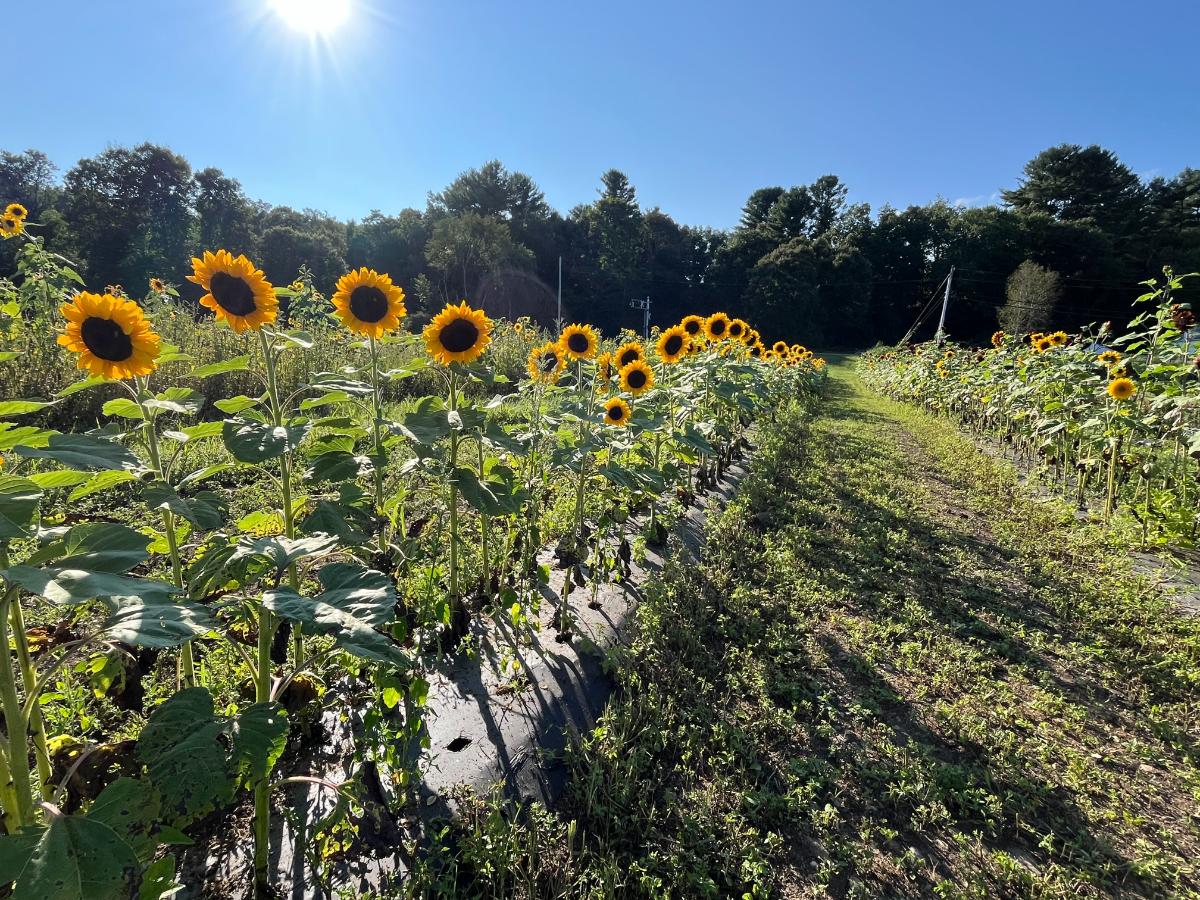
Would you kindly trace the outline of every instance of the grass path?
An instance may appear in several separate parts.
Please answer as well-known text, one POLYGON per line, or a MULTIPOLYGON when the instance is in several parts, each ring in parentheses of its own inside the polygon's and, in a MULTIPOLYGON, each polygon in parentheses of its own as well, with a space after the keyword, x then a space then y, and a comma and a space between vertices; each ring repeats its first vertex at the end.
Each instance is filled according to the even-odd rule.
POLYGON ((919 411, 870 394, 844 362, 833 366, 828 398, 812 421, 792 411, 760 429, 760 451, 738 497, 713 525, 703 564, 670 571, 639 610, 640 635, 617 669, 623 691, 601 725, 572 757, 573 783, 566 809, 503 826, 484 803, 458 836, 456 862, 432 892, 529 896, 962 897, 1200 896, 1200 623, 1182 617, 1148 582, 1135 576, 1112 537, 1079 526, 1066 506, 1032 497, 1008 466, 982 454, 944 423, 919 411), (503 890, 487 878, 505 871, 503 890))

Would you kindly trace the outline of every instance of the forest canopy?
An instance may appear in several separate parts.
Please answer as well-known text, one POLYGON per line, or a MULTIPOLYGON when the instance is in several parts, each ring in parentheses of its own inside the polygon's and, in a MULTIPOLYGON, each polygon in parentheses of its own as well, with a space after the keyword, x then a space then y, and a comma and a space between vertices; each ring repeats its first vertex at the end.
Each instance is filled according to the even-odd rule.
MULTIPOLYGON (((388 273, 406 289, 416 322, 447 301, 465 298, 500 316, 531 316, 547 324, 555 317, 559 256, 562 260, 564 317, 584 316, 606 330, 640 325, 641 313, 629 308, 630 298, 651 297, 654 323, 677 321, 684 313, 725 310, 754 322, 763 332, 824 347, 852 347, 899 340, 954 265, 953 302, 947 330, 965 340, 991 333, 999 320, 1022 321, 1033 274, 1054 286, 1054 304, 1037 320, 1052 328, 1126 317, 1138 283, 1169 264, 1179 271, 1200 270, 1200 170, 1188 168, 1172 178, 1141 179, 1106 148, 1063 144, 1031 158, 1000 205, 964 208, 942 200, 902 210, 848 203, 848 188, 836 175, 824 175, 807 185, 761 187, 748 197, 736 227, 727 231, 681 224, 657 207, 644 210, 628 177, 614 168, 601 175, 596 199, 564 214, 551 208, 533 178, 493 160, 463 173, 444 189, 430 193, 424 210, 374 211, 361 220, 342 221, 317 210, 275 206, 250 198, 238 181, 215 167, 195 171, 186 159, 164 147, 148 144, 107 149, 63 172, 40 150, 0 151, 0 201, 22 203, 51 248, 75 259, 90 286, 119 284, 136 297, 153 276, 178 285, 181 303, 195 305, 198 293, 183 278, 193 254, 218 247, 251 256, 275 284, 289 284, 301 273, 325 294, 347 269, 364 265, 388 273)), ((15 268, 13 247, 0 245, 0 278, 15 268)))

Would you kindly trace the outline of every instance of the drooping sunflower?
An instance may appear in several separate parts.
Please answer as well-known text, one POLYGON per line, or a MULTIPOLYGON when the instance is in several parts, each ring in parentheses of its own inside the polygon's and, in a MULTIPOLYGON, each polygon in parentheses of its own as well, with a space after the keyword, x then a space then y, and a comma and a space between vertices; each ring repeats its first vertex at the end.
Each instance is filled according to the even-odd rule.
POLYGON ((1108 395, 1114 399, 1119 401, 1123 401, 1129 399, 1137 392, 1137 388, 1135 384, 1131 379, 1124 377, 1119 377, 1111 381, 1107 388, 1108 395))
POLYGON ((645 356, 645 350, 639 342, 631 341, 619 347, 613 354, 613 364, 619 371, 634 361, 644 360, 645 356))
POLYGON ((21 204, 17 202, 12 202, 5 207, 4 216, 23 222, 26 218, 28 214, 28 210, 21 204))
POLYGON ((593 358, 596 354, 599 342, 598 335, 590 325, 573 324, 566 327, 563 331, 560 339, 561 345, 568 358, 574 361, 593 358))
POLYGON ((133 301, 106 294, 98 294, 83 292, 59 309, 68 322, 56 341, 77 355, 77 367, 97 376, 115 379, 123 379, 148 374, 153 371, 160 352, 160 339, 138 305, 133 301))
POLYGON ((619 397, 612 397, 605 404, 604 422, 609 425, 619 427, 627 427, 631 414, 631 408, 628 402, 619 397))
POLYGON ((666 364, 673 364, 679 361, 687 353, 689 341, 687 333, 680 324, 667 329, 660 334, 656 347, 659 358, 666 364))
POLYGON ((439 363, 447 366, 454 362, 469 363, 481 356, 490 342, 493 323, 482 310, 472 309, 465 300, 457 304, 449 304, 424 328, 423 335, 428 353, 439 363))
POLYGON ((991 337, 991 342, 992 346, 998 348, 1002 346, 1005 340, 1006 336, 1005 332, 1001 330, 997 330, 991 337))
POLYGON ((531 379, 536 382, 547 384, 553 384, 557 382, 566 364, 566 355, 559 343, 551 341, 539 347, 532 349, 527 358, 527 369, 531 379))
POLYGON ((201 305, 213 311, 219 319, 224 319, 234 331, 240 334, 249 329, 258 330, 276 320, 278 313, 278 300, 271 285, 259 269, 243 255, 233 257, 227 250, 220 250, 215 253, 205 251, 202 258, 192 258, 193 272, 187 279, 201 286, 207 292, 200 300, 201 305))
POLYGON ((697 315, 688 315, 681 320, 680 325, 691 338, 695 338, 701 335, 704 331, 704 318, 697 315))
POLYGON ((1066 344, 1068 340, 1068 335, 1062 331, 1057 331, 1048 336, 1054 346, 1062 346, 1066 344))
POLYGON ((713 342, 718 342, 727 339, 729 335, 730 318, 725 312, 718 312, 709 316, 704 322, 705 333, 708 339, 713 342))
POLYGON ((24 221, 11 216, 6 215, 0 218, 0 237, 7 239, 19 236, 24 232, 24 221))
POLYGON ((730 321, 728 328, 728 338, 741 342, 744 341, 749 331, 747 323, 739 318, 735 318, 730 321))
POLYGON ((612 378, 614 374, 614 369, 612 355, 609 351, 599 355, 596 360, 596 371, 597 377, 602 384, 607 384, 612 378))
POLYGON ((404 290, 392 282, 390 276, 365 267, 344 274, 338 281, 331 301, 337 317, 347 329, 354 333, 374 338, 378 338, 397 329, 401 319, 407 314, 404 290))
POLYGON ((1120 352, 1113 350, 1105 350, 1098 355, 1097 360, 1100 364, 1107 366, 1112 366, 1118 363, 1122 359, 1120 352))
POLYGON ((651 389, 655 381, 653 370, 642 360, 636 360, 622 367, 619 372, 619 377, 621 389, 635 396, 642 394, 651 389))

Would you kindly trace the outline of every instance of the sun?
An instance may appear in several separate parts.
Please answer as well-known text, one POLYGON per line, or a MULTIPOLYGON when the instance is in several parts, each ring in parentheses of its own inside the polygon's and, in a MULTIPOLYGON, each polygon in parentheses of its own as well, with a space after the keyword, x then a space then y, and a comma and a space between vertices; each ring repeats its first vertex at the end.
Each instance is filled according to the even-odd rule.
POLYGON ((351 12, 351 0, 271 0, 271 5, 278 16, 293 29, 313 35, 326 35, 332 33, 346 21, 351 12))

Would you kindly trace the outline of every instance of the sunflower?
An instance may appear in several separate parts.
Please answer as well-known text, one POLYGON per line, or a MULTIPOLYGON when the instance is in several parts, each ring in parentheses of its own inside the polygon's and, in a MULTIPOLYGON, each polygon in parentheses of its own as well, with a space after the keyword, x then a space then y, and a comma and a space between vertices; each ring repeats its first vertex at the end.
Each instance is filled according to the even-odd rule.
POLYGON ((12 218, 22 222, 27 218, 28 210, 21 203, 14 202, 8 204, 5 209, 3 215, 8 218, 12 218))
POLYGON ((620 369, 619 374, 621 389, 637 396, 653 388, 654 380, 653 370, 644 361, 639 359, 629 363, 620 369))
POLYGON ((101 295, 83 292, 59 309, 68 321, 57 342, 78 355, 77 367, 97 376, 119 379, 150 374, 155 368, 155 361, 160 352, 160 338, 152 329, 139 306, 133 301, 106 294, 101 295))
POLYGON ((228 251, 220 250, 215 254, 205 250, 202 258, 192 258, 194 274, 187 276, 188 280, 200 285, 207 292, 200 300, 201 305, 212 310, 219 319, 224 319, 234 331, 240 334, 248 329, 256 330, 275 321, 278 313, 278 300, 271 285, 259 269, 243 255, 233 257, 228 251))
POLYGON ((167 289, 166 284, 160 279, 156 277, 151 277, 149 280, 149 287, 152 292, 157 293, 164 293, 167 289))
POLYGON ((787 352, 788 348, 787 344, 784 341, 780 340, 773 343, 771 350, 777 355, 781 355, 787 352))
POLYGON ((1062 346, 1066 344, 1068 340, 1068 335, 1062 331, 1058 331, 1048 336, 1054 346, 1062 346))
POLYGON ((1034 349, 1039 353, 1043 353, 1055 346, 1051 338, 1047 336, 1042 336, 1034 345, 1034 349))
POLYGON ((1001 330, 997 330, 991 337, 991 342, 992 346, 998 348, 1002 346, 1005 340, 1006 336, 1005 332, 1001 330))
POLYGON ((1030 334, 1029 338, 1031 345, 1035 345, 1046 335, 1042 332, 1034 332, 1030 334))
POLYGON ((23 220, 7 215, 0 217, 0 236, 6 239, 18 236, 24 232, 24 224, 23 220))
POLYGON ((1127 363, 1121 361, 1120 363, 1110 366, 1108 372, 1110 378, 1124 378, 1129 376, 1131 371, 1127 363))
POLYGON ((337 283, 331 301, 337 316, 345 327, 354 333, 376 338, 399 328, 400 319, 407 315, 404 290, 393 283, 390 276, 362 267, 342 276, 337 283))
POLYGON ((606 383, 611 380, 614 374, 613 358, 611 353, 606 352, 596 357, 596 374, 601 383, 606 383))
POLYGON ((710 341, 717 342, 725 340, 729 335, 730 318, 723 312, 717 312, 708 317, 704 323, 705 334, 710 341))
POLYGON ((732 319, 728 326, 728 337, 734 340, 741 342, 745 340, 749 332, 748 324, 739 318, 732 319))
POLYGON ((524 327, 522 322, 518 321, 512 325, 514 333, 519 335, 523 333, 524 327))
POLYGON ((566 365, 566 354, 559 343, 551 341, 539 347, 532 349, 527 358, 527 369, 532 381, 548 384, 555 384, 566 365))
POLYGON ((423 335, 428 353, 443 366, 455 362, 469 363, 481 356, 491 340, 492 322, 482 310, 474 310, 464 300, 457 305, 449 304, 424 328, 423 335))
POLYGON ((673 364, 677 362, 687 353, 689 341, 686 331, 680 324, 667 329, 660 334, 656 347, 658 356, 664 363, 673 364))
POLYGON ((568 358, 574 361, 593 358, 597 351, 599 339, 594 329, 589 325, 571 324, 564 329, 560 338, 560 342, 568 358))
POLYGON ((695 315, 689 315, 684 318, 680 324, 688 335, 693 338, 697 337, 703 334, 704 330, 704 320, 701 316, 695 315))
POLYGON ((639 342, 628 342, 617 349, 613 355, 613 366, 619 370, 633 362, 644 360, 645 356, 645 350, 639 342))
POLYGON ((1112 366, 1121 361, 1121 355, 1118 351, 1112 350, 1106 350, 1098 355, 1097 360, 1100 364, 1107 366, 1112 366))
POLYGON ((1118 377, 1111 381, 1106 389, 1109 396, 1116 400, 1121 401, 1129 399, 1137 392, 1137 388, 1135 384, 1131 379, 1124 377, 1118 377))
POLYGON ((765 352, 769 352, 761 342, 756 340, 750 347, 750 356, 757 358, 761 358, 765 352))
POLYGON ((604 422, 609 425, 620 427, 626 427, 631 416, 631 408, 628 402, 619 397, 614 397, 605 402, 605 409, 604 422))
POLYGON ((826 363, 825 359, 821 358, 817 358, 812 361, 813 368, 817 371, 821 371, 825 367, 826 363))

